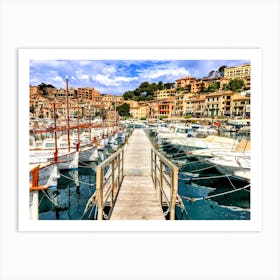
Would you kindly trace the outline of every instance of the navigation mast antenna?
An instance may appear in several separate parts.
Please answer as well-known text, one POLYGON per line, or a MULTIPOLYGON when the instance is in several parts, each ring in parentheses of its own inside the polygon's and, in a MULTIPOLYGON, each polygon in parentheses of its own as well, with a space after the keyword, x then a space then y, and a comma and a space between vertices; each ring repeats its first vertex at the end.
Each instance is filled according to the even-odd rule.
POLYGON ((68 75, 66 75, 66 101, 67 111, 66 109, 67 113, 67 127, 68 143, 68 152, 70 152, 70 128, 69 121, 70 123, 69 116, 69 101, 68 86, 68 75))

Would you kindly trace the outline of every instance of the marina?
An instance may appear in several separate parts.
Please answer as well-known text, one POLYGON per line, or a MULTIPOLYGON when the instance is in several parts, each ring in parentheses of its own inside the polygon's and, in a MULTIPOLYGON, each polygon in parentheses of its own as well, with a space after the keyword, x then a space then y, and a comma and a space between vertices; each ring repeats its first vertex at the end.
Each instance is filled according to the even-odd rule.
POLYGON ((250 78, 250 64, 244 64, 239 67, 245 76, 241 79, 224 78, 224 69, 232 69, 222 65, 218 71, 211 71, 207 77, 199 79, 189 76, 176 80, 176 83, 154 83, 144 82, 136 89, 119 96, 105 94, 101 95, 96 89, 81 87, 76 89, 68 86, 68 75, 66 79, 66 89, 56 89, 53 85, 42 83, 37 86, 30 86, 29 149, 29 216, 31 220, 250 220, 251 161, 250 78), (208 93, 204 88, 207 83, 208 93))
MULTIPOLYGON (((163 219, 188 220, 204 220, 213 219, 219 220, 250 219, 250 163, 248 159, 250 155, 250 148, 249 139, 236 140, 229 138, 216 139, 216 144, 223 145, 200 148, 184 145, 173 144, 174 140, 182 138, 171 137, 161 138, 159 142, 156 133, 161 128, 142 122, 132 123, 127 123, 123 132, 126 136, 125 141, 115 136, 120 141, 117 149, 112 149, 108 144, 98 151, 98 161, 79 161, 78 168, 66 169, 54 168, 54 163, 44 164, 39 170, 39 185, 50 185, 47 189, 38 190, 36 196, 34 189, 30 195, 30 217, 45 220, 139 220, 143 219, 152 220, 163 219), (216 159, 230 162, 234 168, 228 168, 216 159), (52 169, 51 178, 44 175, 44 169, 52 169), (238 159, 240 166, 236 167, 233 160, 238 159), (159 162, 154 162, 158 154, 159 162)), ((192 137, 193 142, 205 139, 192 137)), ((186 133, 185 139, 190 140, 186 133)))

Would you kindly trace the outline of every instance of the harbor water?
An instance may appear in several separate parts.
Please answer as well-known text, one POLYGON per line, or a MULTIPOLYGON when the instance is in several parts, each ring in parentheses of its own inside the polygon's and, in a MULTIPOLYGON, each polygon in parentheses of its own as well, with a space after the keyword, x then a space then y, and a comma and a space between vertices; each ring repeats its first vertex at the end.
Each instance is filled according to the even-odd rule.
MULTIPOLYGON (((234 192, 230 191, 242 188, 248 184, 248 182, 227 176, 223 176, 215 167, 211 168, 205 168, 205 165, 199 161, 189 157, 185 161, 180 167, 179 172, 178 193, 183 200, 186 211, 182 212, 180 208, 176 209, 177 219, 188 220, 250 220, 250 188, 245 189, 234 192), (201 170, 197 179, 189 176, 197 170, 201 170), (215 195, 228 192, 228 194, 215 196, 215 195), (207 199, 202 199, 210 196, 214 197, 207 199)), ((89 217, 83 215, 85 207, 89 199, 95 191, 95 168, 97 163, 80 163, 78 170, 64 171, 60 172, 61 176, 58 180, 58 185, 56 190, 52 192, 52 195, 48 195, 48 191, 40 192, 39 205, 39 220, 73 220, 88 219, 89 217)), ((178 151, 170 149, 162 150, 165 156, 171 160, 175 158, 178 151)), ((155 139, 150 135, 150 139, 155 143, 155 139)), ((91 213, 90 220, 95 214, 91 213)), ((109 156, 109 152, 103 154, 109 156)))

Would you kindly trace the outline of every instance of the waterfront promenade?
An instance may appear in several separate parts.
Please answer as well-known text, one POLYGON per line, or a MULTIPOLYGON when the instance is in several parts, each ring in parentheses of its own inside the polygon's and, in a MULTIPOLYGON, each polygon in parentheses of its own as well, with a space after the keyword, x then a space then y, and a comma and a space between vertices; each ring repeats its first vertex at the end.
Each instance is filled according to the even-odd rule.
POLYGON ((151 176, 151 149, 152 145, 143 129, 135 129, 133 133, 129 138, 129 142, 125 148, 124 173, 124 179, 115 205, 111 216, 111 220, 163 220, 165 219, 159 198, 158 197, 151 176))

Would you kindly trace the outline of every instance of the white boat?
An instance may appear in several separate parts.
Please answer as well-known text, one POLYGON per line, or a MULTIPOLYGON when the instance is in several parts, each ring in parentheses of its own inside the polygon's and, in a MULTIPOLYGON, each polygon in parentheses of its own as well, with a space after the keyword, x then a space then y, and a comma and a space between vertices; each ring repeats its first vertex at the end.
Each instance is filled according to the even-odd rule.
POLYGON ((208 148, 204 149, 198 149, 190 151, 189 152, 192 156, 197 158, 199 159, 207 157, 211 157, 227 155, 235 154, 240 156, 241 155, 245 156, 250 155, 250 140, 242 140, 236 142, 237 144, 230 145, 226 146, 225 145, 221 146, 208 148))
POLYGON ((195 130, 196 134, 197 137, 199 135, 205 137, 211 135, 217 135, 218 133, 218 131, 216 127, 214 126, 200 126, 199 128, 195 130))
POLYGON ((50 162, 57 162, 58 168, 61 169, 69 169, 78 168, 79 156, 79 152, 77 152, 75 148, 72 147, 68 153, 68 145, 64 138, 58 139, 57 144, 58 148, 58 152, 57 159, 55 157, 55 139, 51 138, 47 138, 42 141, 37 143, 36 144, 36 148, 31 148, 29 151, 29 163, 34 164, 50 162))
POLYGON ((97 162, 99 158, 98 149, 97 147, 91 146, 93 147, 86 148, 79 151, 79 161, 82 162, 97 162))
POLYGON ((187 151, 192 150, 192 151, 198 149, 205 149, 226 150, 230 150, 235 148, 239 141, 231 138, 223 137, 212 135, 211 135, 204 138, 195 138, 197 137, 183 138, 185 139, 179 138, 169 139, 168 142, 169 144, 174 146, 177 149, 182 149, 182 148, 187 151))
POLYGON ((251 175, 250 177, 251 165, 251 159, 250 154, 246 154, 238 152, 230 152, 232 153, 217 155, 212 158, 207 159, 207 161, 214 165, 217 169, 219 171, 223 174, 227 175, 230 174, 230 175, 239 179, 250 181, 251 175))
MULTIPOLYGON (((52 163, 48 162, 49 163, 44 163, 39 165, 39 179, 38 185, 44 186, 46 185, 50 187, 56 187, 57 185, 57 179, 61 178, 60 177, 60 173, 57 164, 52 163)), ((31 171, 34 167, 38 166, 38 164, 30 164, 29 166, 30 168, 29 179, 31 182, 32 178, 32 174, 31 171)))
MULTIPOLYGON (((34 165, 30 164, 30 170, 29 175, 30 181, 33 181, 33 176, 36 175, 32 172, 36 172, 34 168, 35 166, 38 173, 36 176, 38 176, 38 182, 35 181, 35 187, 43 186, 44 192, 53 203, 57 204, 56 198, 58 193, 57 188, 57 181, 60 177, 59 170, 57 164, 50 163, 46 163, 38 166, 37 164, 34 165)), ((39 216, 39 194, 38 190, 33 189, 33 190, 29 192, 29 218, 33 220, 37 220, 39 216)), ((33 188, 33 182, 32 185, 33 188)))
POLYGON ((125 142, 126 135, 125 132, 121 131, 119 133, 118 131, 117 137, 117 141, 122 144, 126 143, 125 142))

